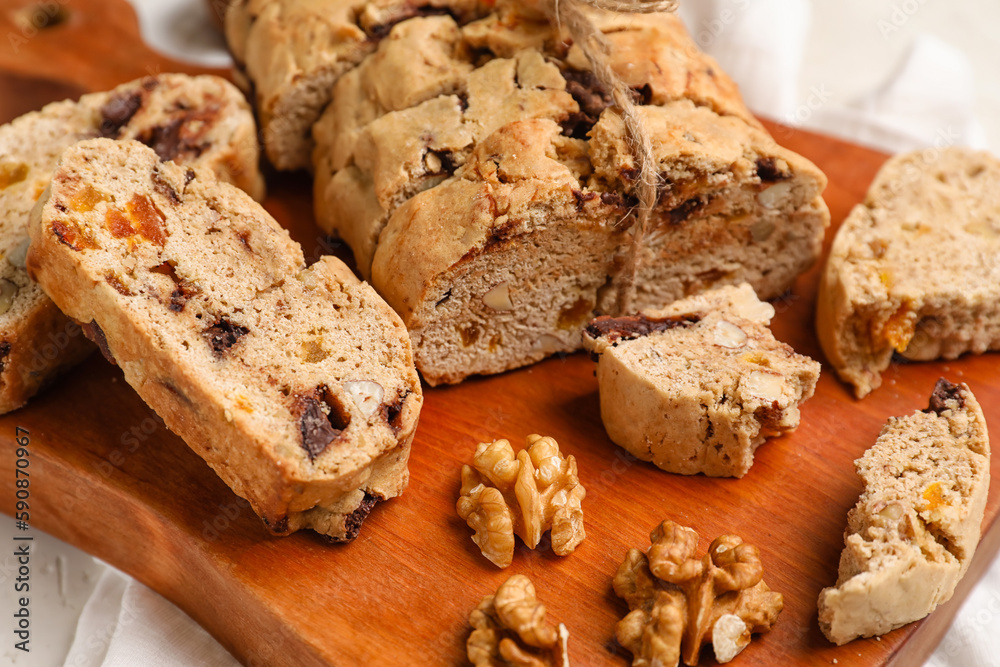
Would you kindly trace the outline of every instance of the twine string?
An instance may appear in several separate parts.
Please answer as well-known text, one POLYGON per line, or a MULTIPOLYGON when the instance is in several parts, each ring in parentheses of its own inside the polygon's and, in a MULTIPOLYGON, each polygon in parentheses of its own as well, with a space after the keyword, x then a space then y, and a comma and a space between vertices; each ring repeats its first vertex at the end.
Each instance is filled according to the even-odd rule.
POLYGON ((657 199, 659 177, 650 137, 632 96, 632 91, 613 70, 609 61, 611 44, 585 13, 584 6, 619 13, 650 13, 675 11, 679 0, 542 0, 541 7, 559 31, 564 26, 575 43, 581 48, 597 81, 610 92, 614 106, 618 111, 624 124, 626 141, 633 159, 637 173, 634 186, 639 202, 635 210, 636 219, 633 229, 632 241, 618 288, 617 307, 620 315, 632 312, 636 293, 636 283, 648 222, 657 199))

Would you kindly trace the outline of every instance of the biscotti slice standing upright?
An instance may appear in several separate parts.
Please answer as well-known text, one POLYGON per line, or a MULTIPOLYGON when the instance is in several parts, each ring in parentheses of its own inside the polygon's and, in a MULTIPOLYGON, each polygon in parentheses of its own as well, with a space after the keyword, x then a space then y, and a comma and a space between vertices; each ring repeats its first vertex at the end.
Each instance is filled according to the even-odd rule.
POLYGON ((772 305, 759 301, 750 285, 721 287, 677 302, 666 309, 621 317, 603 317, 593 320, 583 333, 584 345, 596 359, 602 420, 611 440, 636 456, 672 473, 743 477, 752 466, 755 450, 768 438, 795 430, 800 422, 799 405, 813 395, 820 370, 819 364, 775 339, 767 326, 774 314, 772 305))
POLYGON ((64 154, 49 190, 32 217, 28 269, 65 313, 82 323, 140 395, 239 495, 247 499, 275 534, 309 527, 336 540, 351 540, 374 503, 400 494, 407 483, 407 458, 422 399, 406 332, 400 320, 367 284, 359 282, 342 262, 329 256, 306 268, 300 247, 258 204, 208 171, 161 163, 154 152, 138 143, 91 140, 76 145, 64 154))
MULTIPOLYGON (((29 278, 24 269, 29 212, 47 185, 61 153, 77 141, 100 136, 114 138, 137 139, 153 147, 161 159, 205 167, 259 199, 264 195, 264 184, 258 168, 259 156, 254 119, 247 103, 236 88, 219 77, 166 74, 126 83, 110 91, 85 95, 78 101, 57 102, 0 126, 0 414, 20 407, 62 370, 80 362, 94 348, 29 278)), ((84 207, 97 204, 85 191, 77 204, 84 207)))
POLYGON ((902 418, 890 418, 874 445, 855 464, 865 488, 855 507, 850 511, 836 587, 823 589, 818 602, 820 627, 829 640, 840 645, 859 637, 877 636, 922 618, 951 597, 957 584, 969 566, 980 537, 990 478, 990 448, 986 422, 979 404, 966 384, 955 385, 941 378, 935 386, 927 409, 902 418))
POLYGON ((877 175, 863 203, 854 208, 837 233, 822 278, 817 304, 817 331, 825 354, 843 380, 851 384, 860 399, 881 385, 881 374, 889 367, 894 351, 911 360, 952 359, 966 352, 980 353, 1000 347, 1000 160, 988 153, 962 148, 932 149, 901 155, 889 160, 877 175))
POLYGON ((393 25, 415 16, 446 13, 468 21, 482 11, 476 0, 236 0, 229 5, 225 20, 225 32, 240 84, 254 94, 267 155, 277 169, 291 170, 309 167, 312 148, 312 126, 330 101, 334 86, 341 76, 355 67, 386 36, 393 25))

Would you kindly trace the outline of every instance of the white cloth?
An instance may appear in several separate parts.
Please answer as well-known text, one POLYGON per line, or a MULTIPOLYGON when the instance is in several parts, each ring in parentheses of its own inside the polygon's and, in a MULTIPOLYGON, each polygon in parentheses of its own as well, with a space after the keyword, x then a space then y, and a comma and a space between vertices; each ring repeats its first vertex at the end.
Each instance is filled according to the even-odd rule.
MULTIPOLYGON (((805 0, 703 0, 682 3, 681 14, 698 44, 713 55, 740 86, 748 105, 757 113, 789 124, 814 129, 892 152, 934 145, 985 146, 985 135, 973 112, 975 86, 969 61, 958 48, 928 35, 917 35, 903 63, 885 84, 858 99, 839 104, 824 86, 798 90, 804 51, 810 34, 811 4, 805 0)), ((75 639, 65 663, 67 667, 189 666, 232 667, 237 662, 191 619, 159 595, 110 567, 104 574, 80 616, 75 639)), ((1000 558, 966 601, 953 627, 927 664, 931 667, 983 667, 997 664, 1000 653, 1000 558)), ((202 0, 133 0, 139 12, 144 36, 151 45, 172 56, 215 67, 227 61, 217 39, 207 35, 203 25, 207 15, 202 0)))
POLYGON ((212 637, 180 609, 147 587, 109 566, 98 582, 79 619, 75 638, 63 667, 136 667, 238 667, 239 663, 212 637))

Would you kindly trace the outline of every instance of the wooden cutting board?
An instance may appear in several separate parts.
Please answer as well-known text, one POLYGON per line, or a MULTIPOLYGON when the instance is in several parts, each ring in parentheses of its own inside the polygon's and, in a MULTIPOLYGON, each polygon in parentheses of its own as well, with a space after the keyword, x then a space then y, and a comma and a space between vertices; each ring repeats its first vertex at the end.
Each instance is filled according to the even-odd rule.
MULTIPOLYGON (((768 584, 785 595, 785 608, 774 631, 752 643, 735 665, 916 664, 935 647, 963 599, 1000 547, 997 491, 990 492, 983 544, 953 600, 926 619, 876 640, 861 640, 837 649, 817 629, 816 597, 835 578, 846 514, 861 489, 851 462, 873 443, 886 418, 923 408, 938 376, 968 382, 985 409, 991 426, 1000 429, 1000 385, 995 354, 952 362, 896 365, 887 372, 885 385, 863 401, 856 401, 826 366, 814 398, 804 405, 799 431, 763 445, 749 474, 741 480, 675 476, 627 459, 605 436, 599 417, 597 388, 590 359, 579 353, 500 376, 470 380, 456 387, 428 389, 410 464, 411 484, 404 496, 376 507, 354 544, 333 547, 311 533, 271 538, 255 515, 176 437, 172 435, 124 382, 118 370, 96 355, 23 409, 0 419, 0 508, 10 513, 14 499, 15 428, 30 430, 31 523, 137 577, 185 610, 246 665, 447 665, 463 663, 468 611, 513 573, 529 574, 552 618, 568 624, 574 665, 628 665, 630 657, 614 641, 614 625, 628 610, 612 592, 611 579, 628 548, 648 546, 649 532, 666 517, 697 529, 704 547, 720 533, 735 533, 760 547, 768 584), (576 455, 587 496, 584 505, 588 537, 575 553, 562 559, 545 550, 518 550, 512 567, 501 572, 480 555, 454 509, 461 464, 470 461, 477 442, 506 436, 517 444, 533 431, 555 437, 565 452, 576 455)), ((52 100, 107 87, 152 71, 201 71, 166 59, 142 45, 131 8, 122 1, 76 0, 60 5, 60 19, 21 41, 0 40, 0 121, 52 100)), ((815 161, 831 178, 826 195, 836 225, 861 197, 885 156, 841 141, 771 124, 778 141, 815 161)), ((302 243, 309 258, 329 251, 350 254, 324 240, 313 224, 307 175, 271 175, 267 208, 302 243)), ((818 268, 799 278, 792 292, 776 301, 775 334, 800 352, 821 359, 812 325, 818 268)), ((31 3, 17 0, 0 8, 0 35, 23 34, 13 16, 31 3)), ((41 354, 50 341, 34 341, 41 354)))

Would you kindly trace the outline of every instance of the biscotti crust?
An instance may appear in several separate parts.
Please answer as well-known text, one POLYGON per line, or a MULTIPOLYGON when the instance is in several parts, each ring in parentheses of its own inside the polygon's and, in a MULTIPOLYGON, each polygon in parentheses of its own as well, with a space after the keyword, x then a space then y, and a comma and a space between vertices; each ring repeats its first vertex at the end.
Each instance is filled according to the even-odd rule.
POLYGON ((209 172, 160 162, 143 146, 98 140, 81 143, 65 154, 50 191, 36 209, 27 266, 56 303, 100 340, 141 397, 241 496, 248 500, 273 533, 283 534, 308 526, 339 540, 350 539, 374 502, 398 495, 406 485, 406 460, 422 401, 406 333, 398 317, 367 284, 359 282, 341 261, 328 256, 306 269, 301 250, 269 215, 240 191, 216 180, 209 172), (89 187, 108 197, 92 213, 74 210, 72 198, 89 187), (140 226, 121 230, 120 215, 140 226))
POLYGON ((28 278, 24 270, 29 212, 45 188, 61 152, 78 140, 99 136, 142 140, 154 148, 162 159, 193 163, 212 169, 221 179, 234 183, 260 200, 265 192, 259 168, 255 126, 249 107, 237 89, 219 77, 165 74, 129 82, 107 92, 84 95, 79 101, 59 101, 0 126, 0 259, 0 353, 0 407, 0 414, 19 408, 62 371, 75 365, 93 349, 76 328, 28 278))

